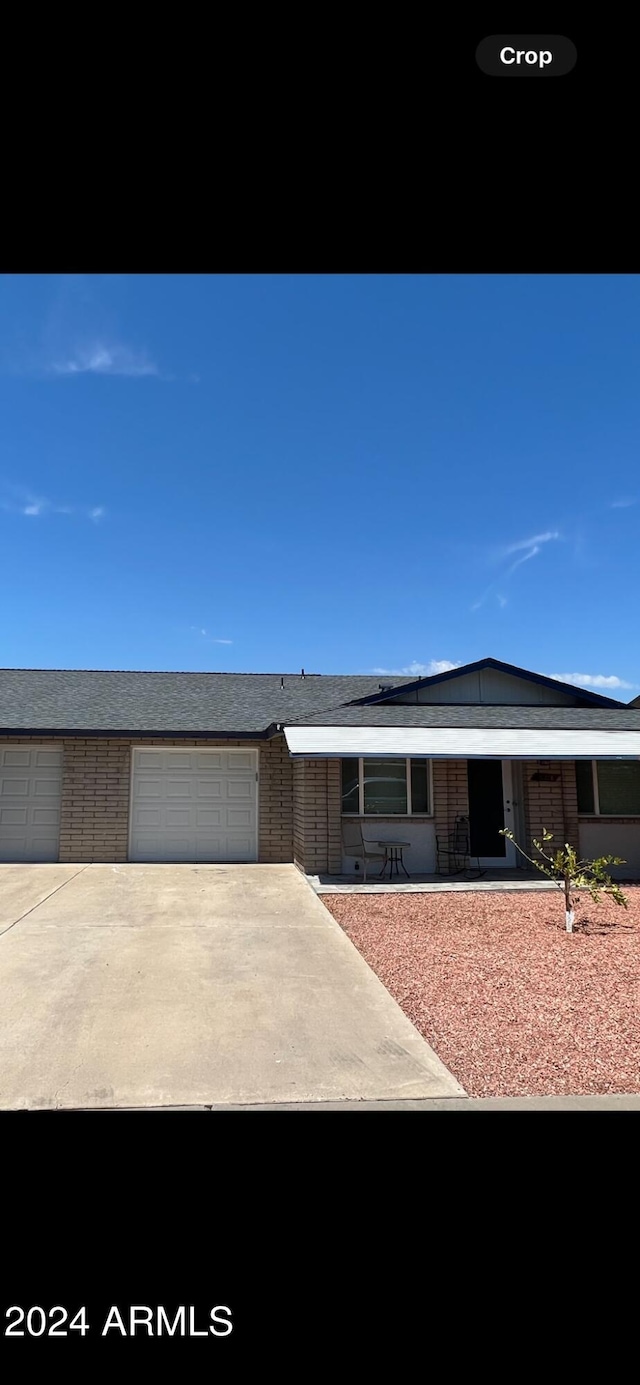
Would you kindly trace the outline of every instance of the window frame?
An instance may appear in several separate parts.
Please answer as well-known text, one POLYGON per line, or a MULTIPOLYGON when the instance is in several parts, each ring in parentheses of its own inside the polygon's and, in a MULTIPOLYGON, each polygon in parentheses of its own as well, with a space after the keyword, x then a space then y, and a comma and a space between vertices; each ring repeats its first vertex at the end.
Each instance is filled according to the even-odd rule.
POLYGON ((366 814, 364 810, 364 761, 382 757, 372 755, 358 757, 352 756, 340 756, 342 766, 342 760, 358 760, 358 811, 350 813, 343 812, 341 799, 341 816, 352 818, 365 818, 369 821, 380 819, 391 818, 400 820, 410 817, 422 820, 430 819, 434 817, 433 796, 433 762, 431 758, 422 756, 404 757, 400 755, 396 756, 383 757, 392 760, 405 760, 405 766, 407 809, 406 813, 366 814), (413 812, 412 805, 411 761, 426 763, 429 807, 429 812, 413 812))
POLYGON ((612 813, 606 813, 601 811, 597 768, 597 760, 594 759, 589 761, 591 768, 593 788, 594 810, 591 812, 578 808, 578 817, 582 817, 592 819, 597 817, 610 818, 640 818, 640 811, 637 813, 631 813, 619 811, 612 813))

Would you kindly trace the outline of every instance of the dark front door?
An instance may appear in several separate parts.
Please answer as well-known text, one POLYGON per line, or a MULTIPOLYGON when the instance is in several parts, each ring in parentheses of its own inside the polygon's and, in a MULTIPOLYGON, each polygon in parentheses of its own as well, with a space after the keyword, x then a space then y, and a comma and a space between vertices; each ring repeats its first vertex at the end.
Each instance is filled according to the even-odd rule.
POLYGON ((506 858, 506 840, 498 833, 505 825, 505 816, 502 765, 501 760, 475 759, 467 762, 469 802, 470 840, 470 854, 482 858, 506 858))

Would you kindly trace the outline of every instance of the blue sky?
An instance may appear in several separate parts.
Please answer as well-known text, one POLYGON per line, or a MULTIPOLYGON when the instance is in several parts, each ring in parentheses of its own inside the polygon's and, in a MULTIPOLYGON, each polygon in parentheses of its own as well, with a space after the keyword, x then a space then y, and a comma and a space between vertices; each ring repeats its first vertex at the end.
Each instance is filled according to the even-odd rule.
POLYGON ((640 278, 636 276, 4 276, 0 281, 0 529, 4 576, 1 666, 317 672, 430 671, 489 655, 551 675, 569 675, 627 701, 640 685, 639 600, 640 278))

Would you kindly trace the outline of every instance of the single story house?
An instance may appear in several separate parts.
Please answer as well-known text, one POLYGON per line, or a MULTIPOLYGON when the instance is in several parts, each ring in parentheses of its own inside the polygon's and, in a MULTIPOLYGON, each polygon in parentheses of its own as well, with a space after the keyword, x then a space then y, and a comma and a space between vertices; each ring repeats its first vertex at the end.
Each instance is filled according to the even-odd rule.
POLYGON ((356 861, 344 851, 342 825, 346 818, 362 821, 364 837, 410 841, 404 859, 411 874, 435 871, 437 835, 449 833, 459 815, 470 819, 472 851, 488 869, 519 865, 514 846, 498 833, 508 823, 524 846, 545 827, 589 856, 611 852, 627 859, 619 875, 640 878, 640 708, 488 658, 435 676, 422 678, 351 676, 12 669, 0 671, 0 861, 121 862, 294 862, 306 874, 355 874, 356 861))

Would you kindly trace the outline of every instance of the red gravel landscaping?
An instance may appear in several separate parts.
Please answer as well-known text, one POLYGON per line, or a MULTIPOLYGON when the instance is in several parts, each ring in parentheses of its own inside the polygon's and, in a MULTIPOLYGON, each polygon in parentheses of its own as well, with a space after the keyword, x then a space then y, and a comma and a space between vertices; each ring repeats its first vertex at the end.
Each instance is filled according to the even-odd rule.
POLYGON ((356 894, 323 895, 323 902, 401 1007, 471 1096, 495 1096, 640 1093, 640 885, 623 886, 630 907, 625 910, 606 898, 597 906, 582 892, 573 935, 564 930, 564 906, 561 892, 356 894))

